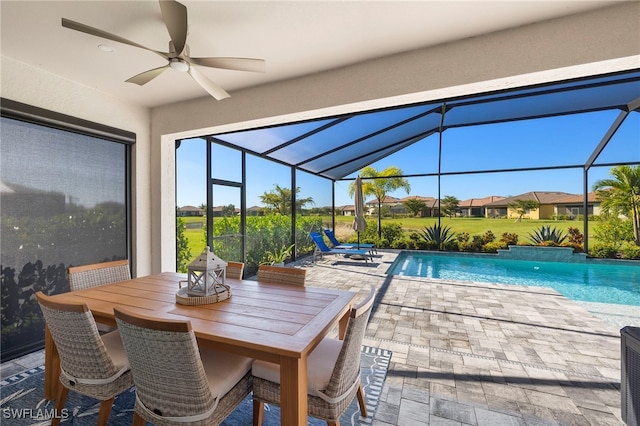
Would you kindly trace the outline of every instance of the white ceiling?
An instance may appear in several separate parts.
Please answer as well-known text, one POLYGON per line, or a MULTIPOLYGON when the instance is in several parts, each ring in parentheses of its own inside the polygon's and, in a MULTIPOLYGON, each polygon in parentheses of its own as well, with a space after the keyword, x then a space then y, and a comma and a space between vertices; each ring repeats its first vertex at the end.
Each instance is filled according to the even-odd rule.
MULTIPOLYGON (((610 5, 613 1, 295 1, 205 1, 183 0, 188 10, 189 34, 187 41, 193 56, 229 56, 261 58, 266 60, 266 74, 203 68, 198 68, 232 95, 235 90, 331 69, 395 53, 438 44, 610 5)), ((157 1, 13 1, 1 0, 1 54, 107 93, 131 103, 152 107, 209 95, 186 74, 169 70, 142 87, 124 81, 138 73, 165 65, 165 61, 153 53, 61 27, 63 17, 100 29, 153 49, 167 52, 169 39, 157 1), (115 48, 115 53, 106 53, 97 48, 99 44, 107 44, 115 48)))

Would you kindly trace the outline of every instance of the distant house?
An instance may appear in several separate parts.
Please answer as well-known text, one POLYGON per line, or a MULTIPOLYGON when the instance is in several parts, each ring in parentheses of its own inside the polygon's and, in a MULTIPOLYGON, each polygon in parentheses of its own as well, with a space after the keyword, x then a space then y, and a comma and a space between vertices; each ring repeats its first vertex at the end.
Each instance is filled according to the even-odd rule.
MULTIPOLYGON (((425 207, 421 214, 421 217, 435 217, 439 215, 438 199, 432 197, 414 196, 408 196, 400 199, 392 196, 386 196, 381 204, 382 206, 386 206, 392 214, 409 214, 403 202, 412 199, 422 200, 425 204, 425 207)), ((365 203, 366 215, 377 215, 377 199, 374 199, 365 203)))
POLYGON ((404 202, 411 200, 417 200, 421 201, 425 203, 425 207, 421 213, 420 212, 420 217, 432 217, 437 215, 438 208, 437 207, 437 199, 430 197, 426 197, 414 195, 415 196, 409 196, 399 199, 404 209, 404 213, 409 213, 404 206, 404 202))
MULTIPOLYGON (((382 201, 381 206, 385 206, 389 208, 392 213, 405 213, 404 207, 398 198, 390 196, 386 196, 382 201)), ((373 215, 377 215, 378 201, 377 199, 374 199, 365 203, 365 214, 370 216, 373 215)))
POLYGON ((25 216, 36 217, 48 217, 65 213, 66 209, 66 198, 64 192, 45 191, 13 183, 0 182, 0 203, 3 215, 18 217, 25 216))
POLYGON ((204 209, 198 208, 200 207, 190 206, 184 206, 177 209, 177 216, 182 217, 193 217, 197 216, 202 217, 205 213, 204 209))
POLYGON ((343 216, 354 216, 355 214, 355 206, 353 205, 346 205, 342 206, 336 207, 336 212, 338 212, 343 216))
MULTIPOLYGON (((571 219, 574 219, 578 216, 584 214, 584 204, 583 195, 572 195, 555 201, 555 215, 562 216, 567 216, 571 219)), ((599 215, 601 211, 601 204, 594 192, 587 193, 587 215, 599 215)))
POLYGON ((527 193, 505 198, 501 200, 486 204, 485 207, 494 212, 499 213, 498 216, 486 216, 489 217, 501 217, 516 218, 520 215, 510 205, 514 203, 518 200, 533 200, 539 203, 539 208, 527 211, 522 218, 535 219, 549 219, 556 215, 556 205, 559 200, 574 199, 568 197, 582 197, 578 195, 561 192, 531 191, 527 193))
POLYGON ((264 215, 264 211, 263 207, 257 206, 253 206, 246 209, 247 213, 246 211, 247 216, 262 216, 264 215))
POLYGON ((216 206, 212 208, 212 216, 215 217, 222 217, 238 215, 240 214, 240 209, 238 208, 234 208, 232 213, 228 207, 230 207, 229 206, 216 206))
MULTIPOLYGON (((489 196, 482 198, 472 198, 459 202, 460 213, 462 217, 501 217, 501 212, 496 208, 491 206, 487 207, 490 204, 503 200, 506 197, 498 196, 489 196)), ((502 215, 502 216, 506 216, 506 209, 502 215)))

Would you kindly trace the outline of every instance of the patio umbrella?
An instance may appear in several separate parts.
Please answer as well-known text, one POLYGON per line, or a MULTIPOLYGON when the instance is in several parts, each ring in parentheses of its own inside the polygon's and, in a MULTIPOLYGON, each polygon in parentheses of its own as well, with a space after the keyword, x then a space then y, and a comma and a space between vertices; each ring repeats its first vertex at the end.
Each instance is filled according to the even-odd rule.
POLYGON ((358 249, 360 249, 360 232, 366 230, 366 222, 364 216, 364 201, 362 188, 362 184, 360 176, 357 176, 355 183, 355 193, 354 197, 355 211, 355 215, 352 227, 357 232, 358 238, 358 249))

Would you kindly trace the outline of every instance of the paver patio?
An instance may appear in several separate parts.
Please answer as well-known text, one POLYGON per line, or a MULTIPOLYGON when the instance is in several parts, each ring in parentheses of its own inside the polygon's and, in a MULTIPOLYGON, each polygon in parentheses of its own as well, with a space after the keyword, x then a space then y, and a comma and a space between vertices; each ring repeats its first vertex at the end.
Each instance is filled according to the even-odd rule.
POLYGON ((331 256, 315 263, 303 260, 298 263, 307 268, 307 285, 347 289, 364 293, 372 283, 379 289, 364 344, 393 350, 392 360, 373 425, 621 425, 620 400, 620 329, 592 315, 583 307, 550 289, 465 282, 448 282, 410 277, 387 277, 386 272, 397 254, 380 250, 372 265, 331 256))
MULTIPOLYGON (((373 424, 378 426, 397 425, 623 425, 620 409, 620 329, 592 315, 585 308, 550 289, 465 282, 449 282, 409 277, 387 277, 386 272, 396 256, 396 252, 380 251, 372 263, 331 256, 313 263, 309 258, 300 259, 295 266, 307 268, 307 285, 359 291, 364 296, 372 284, 378 291, 364 344, 391 350, 393 355, 373 424)), ((42 362, 41 352, 2 366, 2 377, 42 362)), ((632 311, 640 326, 640 307, 632 311)))

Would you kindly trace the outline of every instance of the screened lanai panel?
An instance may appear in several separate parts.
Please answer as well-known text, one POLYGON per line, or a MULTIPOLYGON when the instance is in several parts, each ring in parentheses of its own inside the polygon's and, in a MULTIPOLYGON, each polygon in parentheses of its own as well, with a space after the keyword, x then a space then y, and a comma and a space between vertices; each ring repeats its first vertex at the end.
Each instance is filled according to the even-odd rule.
POLYGON ((445 127, 465 126, 536 117, 548 116, 615 108, 619 107, 623 108, 634 99, 640 96, 640 81, 632 81, 614 85, 598 86, 592 86, 573 91, 546 92, 541 94, 522 97, 509 97, 504 99, 477 103, 453 104, 451 109, 445 115, 445 127))
POLYGON ((408 147, 422 139, 420 138, 409 140, 409 141, 358 157, 351 160, 346 160, 347 159, 352 158, 345 155, 345 161, 344 161, 329 169, 319 171, 315 172, 327 177, 338 180, 359 170, 364 167, 407 147, 408 147))
POLYGON ((333 121, 333 119, 326 119, 314 121, 297 123, 258 129, 241 131, 217 135, 214 137, 217 139, 258 154, 262 154, 272 149, 317 129, 333 121))
POLYGON ((613 135, 609 142, 600 154, 594 161, 594 165, 605 164, 628 163, 640 163, 640 112, 632 112, 627 116, 625 120, 619 128, 613 135))
POLYGON ((516 121, 505 122, 488 125, 451 128, 446 130, 443 135, 442 152, 442 173, 455 172, 482 171, 521 168, 558 167, 567 165, 576 166, 584 165, 617 115, 616 110, 611 110, 516 121))
MULTIPOLYGON (((365 139, 356 144, 346 146, 339 150, 327 154, 301 165, 302 168, 315 172, 321 172, 339 166, 348 161, 352 162, 350 173, 362 167, 363 163, 361 159, 366 156, 368 158, 379 158, 378 154, 384 152, 388 155, 401 147, 407 146, 422 138, 431 134, 439 128, 441 114, 431 113, 388 130, 365 139)), ((322 174, 328 177, 336 179, 344 177, 345 175, 331 171, 322 174)))
POLYGON ((273 152, 270 157, 280 160, 298 164, 344 145, 356 142, 360 139, 372 136, 376 133, 383 131, 406 121, 415 119, 433 109, 436 105, 422 105, 365 113, 354 115, 320 132, 312 134, 292 144, 273 152))
MULTIPOLYGON (((369 164, 368 160, 378 161, 384 153, 393 153, 405 145, 409 146, 416 140, 439 130, 441 105, 446 105, 448 109, 444 118, 444 129, 450 129, 466 127, 475 128, 485 124, 512 122, 542 117, 565 116, 592 111, 608 110, 615 113, 637 107, 636 103, 640 96, 640 69, 627 72, 572 80, 443 100, 423 105, 410 105, 369 112, 354 113, 320 120, 224 134, 214 137, 251 153, 275 160, 332 179, 340 179, 369 164), (408 123, 402 121, 414 112, 431 110, 435 111, 408 123), (395 122, 400 124, 384 132, 388 126, 393 126, 395 122)), ((600 141, 606 131, 598 129, 589 139, 588 148, 592 148, 592 140, 600 141)), ((551 165, 565 165, 573 160, 574 156, 552 161, 551 165)), ((495 150, 490 141, 480 141, 487 150, 495 150)), ((546 153, 536 149, 531 155, 541 156, 546 153)), ((499 166, 509 168, 515 163, 508 158, 509 164, 499 166)), ((498 148, 505 152, 510 149, 506 146, 498 148)), ((556 140, 556 144, 565 144, 565 140, 556 140)), ((569 135, 566 140, 575 139, 574 135, 569 135)), ((493 169, 487 165, 482 169, 493 169)), ((518 139, 512 143, 522 143, 518 139)), ((445 141, 448 132, 444 132, 445 141)), ((514 162, 521 162, 522 157, 514 162)))

